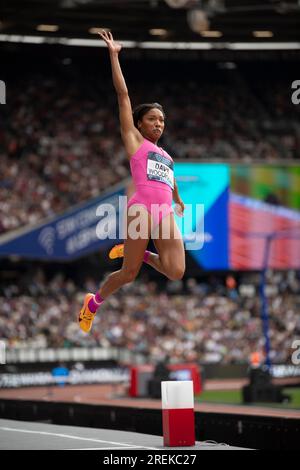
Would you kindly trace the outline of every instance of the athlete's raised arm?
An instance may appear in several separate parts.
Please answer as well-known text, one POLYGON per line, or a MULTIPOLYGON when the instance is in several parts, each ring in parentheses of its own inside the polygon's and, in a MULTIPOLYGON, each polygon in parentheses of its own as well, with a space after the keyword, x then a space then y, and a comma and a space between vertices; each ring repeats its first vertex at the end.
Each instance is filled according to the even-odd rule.
POLYGON ((143 137, 134 124, 131 104, 126 84, 119 61, 119 54, 122 48, 122 45, 114 40, 111 32, 102 31, 98 33, 106 43, 109 51, 112 70, 112 75, 114 87, 116 91, 118 99, 120 123, 121 127, 121 136, 129 159, 137 150, 143 141, 143 137))

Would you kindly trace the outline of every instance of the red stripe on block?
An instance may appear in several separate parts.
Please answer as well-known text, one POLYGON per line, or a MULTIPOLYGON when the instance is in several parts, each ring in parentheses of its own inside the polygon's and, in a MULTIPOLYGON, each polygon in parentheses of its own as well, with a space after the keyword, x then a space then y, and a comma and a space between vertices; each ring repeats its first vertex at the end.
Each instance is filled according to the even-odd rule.
POLYGON ((130 381, 129 396, 134 398, 138 396, 137 389, 138 386, 137 381, 138 381, 137 377, 138 371, 137 372, 137 367, 131 367, 131 376, 130 381))
POLYGON ((195 428, 194 409, 163 409, 163 429, 164 445, 167 446, 172 447, 191 446, 195 445, 195 428))

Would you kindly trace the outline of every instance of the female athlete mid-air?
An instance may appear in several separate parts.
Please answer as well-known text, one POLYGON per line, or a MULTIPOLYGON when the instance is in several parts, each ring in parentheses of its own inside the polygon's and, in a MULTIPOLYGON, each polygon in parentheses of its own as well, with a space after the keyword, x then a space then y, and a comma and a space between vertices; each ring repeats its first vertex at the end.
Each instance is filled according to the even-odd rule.
POLYGON ((108 296, 115 292, 122 286, 135 280, 144 261, 171 280, 177 280, 183 277, 185 270, 185 254, 183 241, 179 230, 176 224, 172 207, 172 200, 176 203, 179 210, 183 216, 184 204, 179 195, 177 186, 174 176, 173 160, 169 154, 157 145, 165 126, 165 114, 161 105, 157 103, 141 104, 133 112, 125 80, 123 76, 118 57, 122 48, 121 44, 115 42, 110 32, 103 31, 98 33, 106 43, 109 51, 112 70, 113 83, 117 94, 122 139, 130 164, 132 176, 136 191, 127 203, 127 229, 126 238, 123 244, 114 246, 109 255, 111 259, 123 257, 123 263, 121 269, 107 276, 96 295, 90 293, 86 294, 78 319, 80 327, 86 333, 91 330, 93 320, 100 305, 108 296), (139 221, 146 230, 144 236, 138 238, 130 233, 130 224, 139 212, 139 221), (146 250, 149 240, 156 228, 156 234, 153 240, 158 254, 146 250))

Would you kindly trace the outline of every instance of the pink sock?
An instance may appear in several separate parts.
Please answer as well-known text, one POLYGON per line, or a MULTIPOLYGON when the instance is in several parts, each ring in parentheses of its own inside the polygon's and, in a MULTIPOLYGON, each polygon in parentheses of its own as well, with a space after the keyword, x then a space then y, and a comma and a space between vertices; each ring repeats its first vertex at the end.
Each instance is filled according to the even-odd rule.
POLYGON ((88 305, 89 308, 92 313, 95 313, 100 306, 101 304, 104 300, 100 295, 98 292, 89 300, 88 305))
POLYGON ((148 262, 149 256, 151 252, 147 250, 146 249, 143 260, 146 264, 148 262))

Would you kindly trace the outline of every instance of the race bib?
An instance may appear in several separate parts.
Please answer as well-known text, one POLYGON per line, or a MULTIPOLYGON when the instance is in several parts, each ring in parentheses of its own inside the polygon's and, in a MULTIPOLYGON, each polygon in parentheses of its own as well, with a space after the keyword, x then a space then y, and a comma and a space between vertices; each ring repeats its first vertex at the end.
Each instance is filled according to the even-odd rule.
POLYGON ((148 152, 147 165, 147 180, 154 180, 166 184, 173 190, 174 188, 174 169, 173 171, 174 166, 173 162, 169 159, 165 157, 160 154, 153 152, 148 152))

